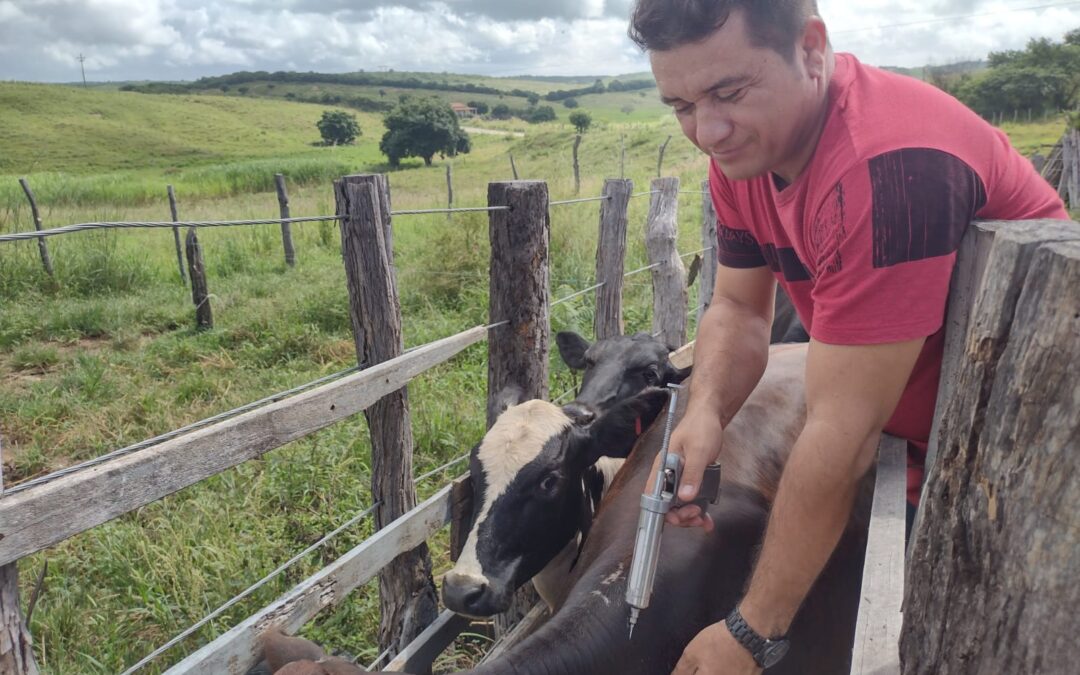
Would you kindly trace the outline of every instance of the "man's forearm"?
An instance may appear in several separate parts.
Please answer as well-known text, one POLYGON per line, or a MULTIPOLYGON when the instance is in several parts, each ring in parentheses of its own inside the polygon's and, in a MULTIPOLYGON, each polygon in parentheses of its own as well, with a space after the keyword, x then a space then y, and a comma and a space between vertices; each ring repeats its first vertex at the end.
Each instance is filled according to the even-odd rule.
POLYGON ((763 548, 748 591, 742 603, 742 613, 752 628, 765 635, 780 635, 786 632, 804 598, 831 555, 848 521, 859 481, 874 456, 878 434, 863 439, 846 436, 834 427, 810 422, 798 439, 783 474, 772 510, 763 548))
POLYGON ((710 412, 719 416, 722 426, 726 427, 760 380, 768 361, 768 339, 770 326, 767 320, 747 309, 717 296, 702 318, 695 345, 694 376, 691 383, 689 404, 692 408, 710 412))

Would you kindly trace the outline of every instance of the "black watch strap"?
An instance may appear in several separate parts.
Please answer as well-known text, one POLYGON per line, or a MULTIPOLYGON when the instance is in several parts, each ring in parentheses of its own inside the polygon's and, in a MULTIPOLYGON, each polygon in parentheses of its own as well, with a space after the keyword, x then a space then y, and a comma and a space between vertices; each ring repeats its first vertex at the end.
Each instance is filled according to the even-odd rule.
POLYGON ((728 616, 725 622, 731 635, 751 654, 758 666, 764 669, 776 664, 786 654, 789 644, 787 637, 767 638, 763 637, 751 628, 742 616, 737 605, 728 616))

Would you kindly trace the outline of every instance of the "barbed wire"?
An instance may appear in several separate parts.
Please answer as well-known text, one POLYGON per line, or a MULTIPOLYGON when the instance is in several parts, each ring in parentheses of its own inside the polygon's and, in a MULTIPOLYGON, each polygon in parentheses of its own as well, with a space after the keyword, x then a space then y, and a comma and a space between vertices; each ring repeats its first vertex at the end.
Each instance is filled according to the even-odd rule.
POLYGON ((701 254, 714 249, 714 247, 707 247, 702 249, 688 253, 680 255, 680 258, 685 258, 696 255, 701 254))
POLYGON ((357 523, 371 514, 377 507, 381 505, 381 501, 376 501, 372 505, 344 523, 252 585, 228 601, 160 647, 126 670, 120 675, 129 675, 137 671, 186 638, 231 607, 257 590, 311 552, 323 546, 333 538, 349 527, 357 523))
POLYGON ((658 262, 647 266, 639 268, 630 272, 623 274, 624 278, 628 277, 650 270, 658 267, 664 264, 663 262, 658 262))
POLYGON ((486 207, 469 207, 447 208, 417 209, 419 210, 392 210, 389 215, 393 216, 440 214, 466 212, 480 212, 503 211, 510 210, 510 206, 490 206, 486 207))
POLYGON ((334 221, 341 220, 342 216, 309 216, 311 217, 218 221, 138 221, 116 222, 90 222, 37 231, 0 235, 0 243, 54 236, 87 230, 108 229, 192 227, 197 228, 312 222, 334 221))
POLYGON ((585 294, 593 290, 595 290, 605 285, 604 281, 589 287, 573 293, 557 300, 551 303, 552 308, 553 307, 585 294))
POLYGON ((452 460, 414 479, 414 483, 419 483, 428 478, 436 474, 440 473, 453 466, 469 458, 469 453, 452 460))
POLYGON ((631 194, 631 198, 636 198, 649 195, 658 194, 662 192, 658 190, 654 190, 652 191, 648 191, 631 194))

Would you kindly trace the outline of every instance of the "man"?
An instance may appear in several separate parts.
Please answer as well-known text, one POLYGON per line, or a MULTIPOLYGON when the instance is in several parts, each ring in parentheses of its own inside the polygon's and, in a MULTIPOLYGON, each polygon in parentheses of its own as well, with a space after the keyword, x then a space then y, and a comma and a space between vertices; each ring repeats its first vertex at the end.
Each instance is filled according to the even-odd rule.
MULTIPOLYGON (((759 380, 765 367, 775 281, 790 295, 811 337, 806 370, 807 420, 782 477, 762 549, 748 591, 727 621, 706 628, 687 646, 675 674, 756 674, 785 652, 783 638, 804 597, 829 558, 849 518, 857 482, 873 464, 881 430, 909 440, 909 502, 916 505, 941 362, 945 305, 955 252, 966 227, 974 219, 1068 218, 1061 201, 1003 135, 949 96, 920 82, 865 66, 848 54, 834 54, 814 0, 637 0, 629 34, 648 53, 662 99, 672 106, 686 136, 710 158, 710 187, 718 215, 718 270, 713 301, 699 326, 694 377, 686 414, 671 437, 671 450, 686 458, 680 499, 693 499, 705 466, 719 455, 724 429, 759 380)), ((692 505, 669 514, 668 523, 712 529, 709 518, 692 505)))

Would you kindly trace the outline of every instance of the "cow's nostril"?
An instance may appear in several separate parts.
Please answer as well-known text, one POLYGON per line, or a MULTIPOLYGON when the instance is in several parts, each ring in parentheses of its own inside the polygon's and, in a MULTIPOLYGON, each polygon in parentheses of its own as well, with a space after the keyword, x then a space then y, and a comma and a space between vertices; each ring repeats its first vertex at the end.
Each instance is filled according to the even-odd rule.
POLYGON ((487 589, 487 584, 480 580, 467 578, 459 578, 452 580, 448 577, 444 579, 443 590, 444 602, 447 608, 459 613, 476 614, 487 589))

